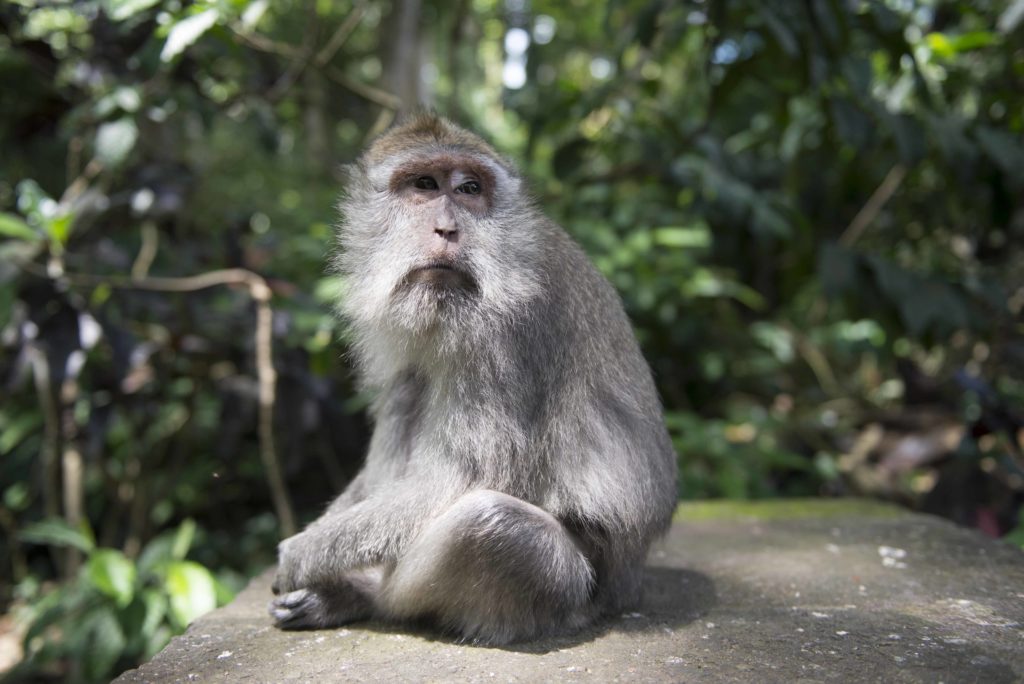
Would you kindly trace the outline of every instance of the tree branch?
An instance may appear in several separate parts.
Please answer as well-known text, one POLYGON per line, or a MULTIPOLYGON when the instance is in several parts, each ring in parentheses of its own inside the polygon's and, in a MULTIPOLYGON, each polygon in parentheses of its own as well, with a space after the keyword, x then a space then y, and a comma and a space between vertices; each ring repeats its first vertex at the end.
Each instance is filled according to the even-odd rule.
POLYGON ((880 211, 899 187, 907 172, 906 168, 901 163, 892 167, 881 183, 844 231, 839 240, 840 244, 849 247, 855 243, 866 229, 875 219, 880 211))

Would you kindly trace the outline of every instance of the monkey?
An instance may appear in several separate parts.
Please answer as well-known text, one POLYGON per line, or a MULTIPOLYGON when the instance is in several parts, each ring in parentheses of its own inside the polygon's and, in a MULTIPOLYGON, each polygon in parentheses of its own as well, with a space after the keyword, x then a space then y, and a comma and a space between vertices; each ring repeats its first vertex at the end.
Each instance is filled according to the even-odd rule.
POLYGON ((639 602, 643 567, 650 543, 667 529, 677 501, 676 459, 649 366, 644 360, 618 294, 566 231, 540 212, 517 168, 481 138, 432 112, 418 112, 378 137, 351 167, 339 205, 341 216, 334 267, 345 283, 339 309, 351 332, 351 352, 362 384, 371 394, 372 435, 363 468, 319 518, 281 544, 269 613, 280 629, 323 629, 365 619, 432 625, 467 643, 498 645, 568 634, 633 607, 639 602))

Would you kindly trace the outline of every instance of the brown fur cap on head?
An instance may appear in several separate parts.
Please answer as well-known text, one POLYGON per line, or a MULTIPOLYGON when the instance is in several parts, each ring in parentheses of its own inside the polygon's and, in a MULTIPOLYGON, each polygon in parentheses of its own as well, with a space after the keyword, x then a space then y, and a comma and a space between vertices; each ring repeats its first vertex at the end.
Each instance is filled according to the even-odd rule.
POLYGON ((406 152, 413 145, 420 145, 442 149, 451 152, 464 151, 492 158, 498 162, 511 175, 515 175, 515 168, 480 137, 455 125, 450 121, 430 111, 421 110, 404 117, 397 123, 374 141, 361 160, 370 166, 380 164, 402 152, 406 152))

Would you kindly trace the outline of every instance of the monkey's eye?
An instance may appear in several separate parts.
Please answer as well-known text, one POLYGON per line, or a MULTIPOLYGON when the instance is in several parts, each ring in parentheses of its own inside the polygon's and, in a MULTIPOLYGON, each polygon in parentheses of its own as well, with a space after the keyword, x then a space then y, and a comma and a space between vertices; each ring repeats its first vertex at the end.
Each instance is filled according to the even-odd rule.
POLYGON ((476 195, 480 194, 482 190, 480 183, 476 181, 468 181, 456 187, 456 191, 463 194, 476 195))
POLYGON ((414 182, 414 187, 423 190, 434 190, 438 189, 438 184, 432 177, 426 176, 418 177, 414 182))

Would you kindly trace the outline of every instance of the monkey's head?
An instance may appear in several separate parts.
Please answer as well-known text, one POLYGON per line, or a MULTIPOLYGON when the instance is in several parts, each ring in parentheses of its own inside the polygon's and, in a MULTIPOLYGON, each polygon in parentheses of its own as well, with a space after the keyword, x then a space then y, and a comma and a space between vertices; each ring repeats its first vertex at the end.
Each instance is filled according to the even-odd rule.
POLYGON ((379 343, 382 335, 404 345, 429 344, 454 348, 490 334, 494 326, 508 323, 541 291, 543 242, 550 226, 527 197, 517 170, 480 138, 435 115, 418 114, 379 137, 350 170, 350 179, 341 203, 338 269, 346 280, 346 292, 341 308, 357 333, 369 333, 379 343))

